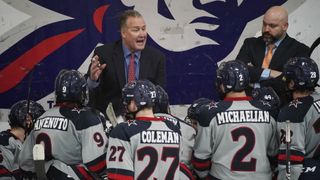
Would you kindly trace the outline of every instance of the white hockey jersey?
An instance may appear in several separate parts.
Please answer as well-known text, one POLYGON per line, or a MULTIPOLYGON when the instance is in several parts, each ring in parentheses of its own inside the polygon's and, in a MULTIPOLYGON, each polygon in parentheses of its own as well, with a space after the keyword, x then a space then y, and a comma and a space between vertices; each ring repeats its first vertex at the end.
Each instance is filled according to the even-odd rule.
POLYGON ((298 179, 300 175, 314 174, 315 178, 318 179, 315 174, 317 172, 319 175, 320 149, 320 93, 313 93, 313 95, 302 98, 297 99, 292 101, 281 109, 278 118, 278 130, 280 145, 278 160, 279 164, 279 170, 278 179, 285 179, 286 173, 286 150, 285 137, 286 121, 289 120, 290 122, 290 132, 291 136, 290 149, 290 157, 289 157, 291 165, 291 179, 298 179), (312 169, 315 166, 308 163, 314 161, 314 160, 318 162, 311 164, 318 164, 318 168, 315 168, 316 171, 311 170, 310 172, 303 171, 303 165, 304 163, 312 169))
POLYGON ((8 131, 2 131, 0 134, 0 175, 1 179, 11 179, 15 176, 19 176, 18 156, 20 151, 22 147, 22 142, 9 131, 11 130, 6 130, 8 131))
MULTIPOLYGON (((105 172, 106 166, 105 158, 106 154, 107 139, 102 122, 104 118, 99 112, 91 108, 86 107, 81 109, 64 107, 55 107, 50 109, 37 119, 34 125, 34 129, 30 133, 25 142, 19 157, 19 163, 22 170, 34 172, 35 171, 34 167, 32 150, 34 145, 40 143, 44 144, 45 150, 45 161, 56 160, 54 159, 61 161, 67 165, 71 165, 84 164, 89 171, 100 174, 105 172)), ((78 171, 79 175, 84 172, 80 166, 76 166, 75 171, 78 171)), ((86 173, 82 175, 86 178, 86 173)))
POLYGON ((111 132, 109 139, 109 142, 107 154, 107 170, 109 179, 179 179, 179 152, 181 136, 179 128, 172 123, 161 118, 152 118, 140 117, 135 120, 129 120, 126 122, 118 124, 111 132))
POLYGON ((275 157, 277 153, 276 128, 276 123, 269 110, 264 110, 265 106, 259 101, 252 100, 247 96, 242 98, 226 99, 223 101, 210 104, 207 111, 202 114, 199 123, 194 149, 194 155, 192 161, 195 171, 200 178, 210 177, 218 179, 239 180, 257 179, 262 180, 270 180, 272 175, 268 156, 275 157))

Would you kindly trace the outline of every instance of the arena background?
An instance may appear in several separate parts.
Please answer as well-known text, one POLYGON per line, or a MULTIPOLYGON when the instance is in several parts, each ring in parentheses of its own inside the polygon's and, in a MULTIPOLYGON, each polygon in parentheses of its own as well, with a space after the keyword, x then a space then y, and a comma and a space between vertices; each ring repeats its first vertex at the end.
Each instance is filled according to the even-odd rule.
MULTIPOLYGON (((39 102, 48 110, 54 103, 54 97, 52 93, 54 88, 54 78, 61 69, 77 69, 84 74, 87 70, 93 50, 96 46, 119 39, 118 14, 126 9, 136 9, 143 15, 147 24, 148 34, 148 44, 157 48, 167 55, 167 89, 174 114, 184 119, 188 105, 195 99, 202 97, 216 99, 217 95, 214 87, 216 67, 220 62, 230 60, 235 58, 244 39, 248 37, 261 35, 262 14, 272 5, 281 5, 289 10, 289 27, 288 34, 310 47, 320 35, 320 23, 319 19, 320 0, 314 0, 176 0, 54 0, 0 0, 0 124, 0 130, 8 128, 7 117, 10 106, 19 100, 27 98, 30 88, 30 98, 39 102)), ((312 55, 315 60, 320 61, 320 51, 317 46, 312 55)))

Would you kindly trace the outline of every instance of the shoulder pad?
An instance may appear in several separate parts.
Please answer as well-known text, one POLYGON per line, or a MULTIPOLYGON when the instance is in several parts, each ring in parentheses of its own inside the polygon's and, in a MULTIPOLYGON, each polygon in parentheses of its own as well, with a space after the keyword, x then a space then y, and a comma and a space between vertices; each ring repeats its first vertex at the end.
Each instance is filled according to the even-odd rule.
POLYGON ((280 122, 285 122, 286 120, 290 120, 290 122, 297 123, 304 121, 304 118, 305 116, 309 110, 313 103, 313 97, 310 96, 299 99, 293 100, 288 104, 281 109, 279 113, 278 120, 280 122))

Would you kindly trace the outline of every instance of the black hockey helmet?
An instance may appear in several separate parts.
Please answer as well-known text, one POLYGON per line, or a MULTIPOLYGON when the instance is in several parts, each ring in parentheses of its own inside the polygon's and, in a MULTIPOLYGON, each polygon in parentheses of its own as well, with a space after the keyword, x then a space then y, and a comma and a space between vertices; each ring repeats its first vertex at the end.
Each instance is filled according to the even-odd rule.
POLYGON ((233 61, 222 62, 218 68, 217 71, 217 81, 218 89, 220 85, 223 85, 225 92, 234 91, 239 92, 247 88, 249 84, 250 80, 249 72, 246 66, 242 61, 238 60, 231 60, 233 61))
POLYGON ((193 101, 193 102, 190 106, 187 111, 187 117, 190 119, 194 120, 199 121, 199 115, 204 105, 207 105, 212 102, 210 99, 206 98, 200 98, 193 101))
POLYGON ((167 93, 160 85, 156 85, 156 96, 154 109, 154 113, 169 113, 169 97, 167 93))
POLYGON ((155 85, 148 80, 138 80, 136 81, 132 81, 126 84, 122 90, 123 104, 126 106, 130 104, 131 100, 134 100, 138 109, 138 111, 144 108, 145 107, 153 107, 155 103, 156 97, 156 89, 155 85))
POLYGON ((55 83, 55 89, 56 103, 60 103, 67 102, 75 103, 81 105, 86 105, 88 101, 88 87, 86 81, 86 80, 82 74, 76 70, 61 70, 56 78, 55 83))
MULTIPOLYGON (((28 105, 28 101, 26 100, 21 100, 12 105, 8 116, 9 120, 9 125, 12 127, 19 127, 26 128, 27 113, 28 105)), ((29 109, 28 113, 31 117, 33 122, 45 112, 44 108, 38 103, 30 100, 29 103, 29 109)))
POLYGON ((294 58, 290 58, 284 66, 283 75, 284 73, 284 81, 286 81, 287 85, 291 80, 295 83, 293 89, 296 90, 314 90, 314 89, 317 85, 317 83, 319 79, 319 72, 318 67, 315 61, 310 58, 306 57, 292 57, 294 58))
POLYGON ((256 88, 252 90, 252 95, 253 99, 259 100, 261 101, 268 102, 270 105, 271 106, 276 108, 280 106, 280 99, 279 97, 272 87, 262 87, 260 88, 256 88))

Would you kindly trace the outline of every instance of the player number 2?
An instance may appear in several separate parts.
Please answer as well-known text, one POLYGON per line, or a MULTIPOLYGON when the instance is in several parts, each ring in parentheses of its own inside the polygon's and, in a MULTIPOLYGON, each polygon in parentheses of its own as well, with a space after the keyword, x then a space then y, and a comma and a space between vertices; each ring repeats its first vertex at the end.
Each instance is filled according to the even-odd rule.
POLYGON ((241 136, 242 136, 246 139, 245 143, 237 152, 234 156, 231 165, 231 170, 236 171, 254 171, 256 168, 256 160, 255 158, 251 158, 250 161, 244 161, 244 160, 249 154, 253 150, 255 143, 255 135, 251 128, 245 127, 239 127, 241 128, 234 129, 231 133, 233 141, 238 142, 241 136))

